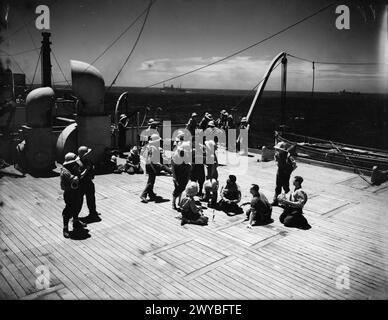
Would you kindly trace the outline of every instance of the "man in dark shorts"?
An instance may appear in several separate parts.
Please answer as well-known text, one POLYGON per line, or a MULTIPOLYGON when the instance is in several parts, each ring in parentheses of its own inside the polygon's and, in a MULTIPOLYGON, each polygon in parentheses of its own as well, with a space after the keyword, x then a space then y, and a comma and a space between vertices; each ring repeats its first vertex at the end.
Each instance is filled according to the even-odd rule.
POLYGON ((182 192, 184 191, 189 181, 191 169, 191 164, 185 161, 185 149, 180 145, 174 152, 172 159, 172 172, 173 176, 174 188, 172 202, 172 207, 175 211, 178 209, 176 205, 176 199, 181 197, 182 192))
POLYGON ((277 206, 278 202, 277 198, 281 193, 283 189, 286 194, 290 192, 289 183, 290 177, 292 172, 296 167, 295 161, 288 151, 286 142, 280 142, 275 145, 275 158, 278 167, 276 177, 276 183, 275 194, 273 199, 272 206, 277 206))
POLYGON ((261 225, 266 224, 272 222, 271 216, 272 212, 272 207, 265 195, 259 191, 259 186, 256 184, 252 184, 250 191, 253 197, 250 203, 250 207, 246 212, 249 223, 247 228, 252 228, 253 224, 261 225))

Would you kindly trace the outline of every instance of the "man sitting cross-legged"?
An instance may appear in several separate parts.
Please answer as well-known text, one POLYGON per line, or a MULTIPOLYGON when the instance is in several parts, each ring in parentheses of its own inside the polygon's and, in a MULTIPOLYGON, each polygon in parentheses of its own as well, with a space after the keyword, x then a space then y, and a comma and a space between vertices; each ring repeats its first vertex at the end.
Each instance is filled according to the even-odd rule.
POLYGON ((208 221, 208 217, 205 216, 202 212, 202 208, 195 203, 194 196, 196 196, 198 192, 198 185, 194 182, 189 182, 186 188, 185 193, 185 197, 181 201, 179 205, 181 209, 182 214, 182 218, 181 225, 183 225, 187 223, 201 225, 207 225, 208 221))
POLYGON ((238 214, 243 212, 242 208, 237 205, 241 200, 241 191, 239 186, 236 182, 236 175, 229 175, 229 179, 227 180, 226 185, 221 188, 221 194, 220 192, 221 199, 219 203, 219 209, 227 213, 233 213, 238 214))

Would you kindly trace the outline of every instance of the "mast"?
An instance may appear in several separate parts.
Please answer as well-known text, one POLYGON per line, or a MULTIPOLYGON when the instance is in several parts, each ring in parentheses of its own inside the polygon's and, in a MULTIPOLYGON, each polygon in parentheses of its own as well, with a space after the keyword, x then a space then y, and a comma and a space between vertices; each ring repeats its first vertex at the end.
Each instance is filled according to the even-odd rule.
POLYGON ((282 65, 281 80, 281 125, 285 125, 285 114, 286 94, 287 74, 287 60, 286 55, 284 55, 281 61, 282 65))
POLYGON ((42 32, 43 39, 41 43, 42 43, 41 52, 41 77, 42 87, 50 87, 52 86, 51 79, 51 66, 52 68, 50 56, 51 52, 50 43, 51 45, 50 39, 51 33, 47 32, 42 32))

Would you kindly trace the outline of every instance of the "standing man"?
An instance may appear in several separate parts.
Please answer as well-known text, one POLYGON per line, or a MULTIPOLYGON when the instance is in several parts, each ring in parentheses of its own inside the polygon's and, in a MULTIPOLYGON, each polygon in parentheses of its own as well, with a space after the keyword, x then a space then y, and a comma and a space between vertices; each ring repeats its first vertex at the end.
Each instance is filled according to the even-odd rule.
POLYGON ((81 210, 82 206, 82 194, 79 188, 79 169, 78 165, 76 161, 76 155, 70 152, 65 155, 65 160, 61 169, 60 174, 60 185, 62 190, 64 191, 63 196, 65 203, 65 207, 62 212, 63 222, 63 235, 66 239, 70 237, 68 226, 70 219, 73 218, 73 230, 81 229, 87 226, 78 219, 78 215, 81 210))
POLYGON ((278 202, 277 197, 282 191, 282 187, 286 194, 290 192, 289 183, 290 177, 292 172, 296 167, 295 161, 288 151, 286 142, 280 142, 274 146, 275 150, 275 161, 277 162, 278 170, 277 168, 275 194, 273 199, 272 206, 277 206, 278 202))
POLYGON ((284 224, 287 227, 294 227, 306 230, 311 228, 306 219, 303 215, 303 208, 308 199, 307 195, 302 188, 303 178, 300 176, 295 176, 294 179, 293 184, 295 188, 290 197, 288 201, 284 194, 279 196, 279 203, 284 209, 283 213, 279 217, 280 222, 284 224))
POLYGON ((237 150, 241 152, 242 151, 244 152, 242 153, 246 155, 247 150, 247 146, 244 146, 244 143, 246 143, 243 136, 242 137, 242 132, 243 130, 247 130, 249 129, 249 125, 246 117, 243 117, 240 122, 239 129, 239 135, 237 141, 237 150), (243 151, 244 150, 241 150, 241 147, 246 147, 246 150, 243 151))
POLYGON ((203 196, 203 187, 205 180, 205 171, 204 156, 204 148, 202 144, 198 144, 198 146, 192 148, 192 167, 190 180, 198 183, 199 187, 198 195, 201 199, 203 196), (198 153, 197 151, 196 147, 197 149, 198 147, 198 153))
POLYGON ((78 162, 80 166, 80 170, 83 172, 83 176, 79 183, 82 196, 86 195, 86 200, 89 211, 89 215, 83 219, 84 221, 89 223, 92 222, 97 222, 101 221, 99 214, 96 210, 95 187, 94 182, 93 184, 94 174, 95 168, 89 157, 89 155, 92 150, 85 146, 81 146, 78 150, 78 162))
POLYGON ((271 205, 263 193, 259 192, 259 186, 256 184, 252 184, 251 189, 250 187, 250 192, 253 197, 250 203, 250 207, 246 212, 249 223, 246 228, 251 228, 255 224, 265 224, 273 221, 271 218, 272 211, 272 207, 271 205))
POLYGON ((147 144, 150 138, 153 134, 158 134, 156 135, 160 136, 158 129, 159 122, 154 120, 155 119, 151 118, 148 121, 148 127, 146 130, 142 131, 140 138, 141 140, 142 146, 147 144))
POLYGON ((195 131, 198 125, 197 120, 197 113, 193 112, 191 115, 191 117, 186 125, 186 129, 190 132, 192 137, 192 141, 194 141, 195 133, 195 131))
POLYGON ((213 120, 212 119, 212 117, 210 113, 206 112, 204 116, 200 122, 199 124, 199 128, 203 130, 204 132, 207 129, 209 121, 213 120))
POLYGON ((181 199, 180 198, 182 193, 185 189, 190 177, 191 168, 191 164, 186 162, 184 158, 185 156, 185 151, 184 147, 180 146, 174 151, 172 158, 172 172, 173 176, 174 188, 172 202, 172 208, 177 211, 176 200, 179 196, 179 204, 181 199))
POLYGON ((143 203, 148 203, 147 196, 149 196, 150 200, 156 200, 157 196, 153 190, 156 178, 157 173, 158 173, 161 166, 160 161, 160 157, 161 157, 159 148, 161 139, 158 134, 152 134, 148 143, 144 148, 144 153, 143 153, 146 163, 146 173, 148 174, 148 178, 146 186, 142 193, 140 197, 143 203))
POLYGON ((126 132, 128 129, 128 125, 129 121, 128 117, 124 114, 121 114, 119 119, 118 126, 118 146, 120 155, 123 155, 124 150, 125 152, 126 142, 126 132))

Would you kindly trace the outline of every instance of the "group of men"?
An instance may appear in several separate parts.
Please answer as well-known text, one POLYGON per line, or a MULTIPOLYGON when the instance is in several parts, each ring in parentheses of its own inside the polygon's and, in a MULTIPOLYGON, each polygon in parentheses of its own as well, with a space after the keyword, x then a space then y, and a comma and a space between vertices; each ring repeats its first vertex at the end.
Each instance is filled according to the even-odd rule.
MULTIPOLYGON (((164 165, 165 157, 161 145, 163 141, 157 130, 157 122, 152 119, 143 140, 147 140, 142 147, 143 156, 145 160, 145 171, 148 175, 146 186, 140 196, 142 203, 159 199, 154 190, 156 176, 163 170, 172 174, 174 187, 172 195, 172 208, 182 212, 182 224, 189 223, 206 224, 207 222, 202 213, 202 208, 195 205, 194 196, 198 196, 200 200, 208 202, 208 207, 220 209, 228 214, 238 214, 243 213, 243 205, 251 204, 246 212, 249 229, 255 224, 261 225, 272 222, 271 215, 273 206, 278 206, 284 208, 279 220, 286 226, 306 229, 311 228, 303 215, 303 207, 307 201, 307 194, 302 190, 303 177, 295 176, 293 181, 294 191, 290 192, 289 182, 291 174, 296 169, 296 164, 285 143, 281 142, 275 145, 275 159, 277 163, 276 186, 273 202, 269 203, 257 184, 253 184, 250 189, 252 199, 249 203, 239 204, 241 200, 241 191, 235 175, 230 175, 220 192, 220 201, 217 203, 219 182, 218 177, 217 142, 209 138, 194 144, 194 140, 186 139, 184 131, 179 131, 173 143, 173 149, 170 166, 164 165)), ((94 167, 89 158, 91 150, 84 146, 78 149, 78 156, 73 153, 66 154, 61 174, 61 186, 64 192, 65 207, 63 211, 63 234, 66 238, 70 236, 68 225, 71 218, 73 219, 73 230, 85 228, 85 223, 102 221, 96 210, 95 195, 95 189, 93 181, 94 173, 94 167), (78 218, 82 205, 85 195, 90 215, 83 219, 78 218)), ((135 146, 131 150, 124 165, 117 166, 117 158, 113 155, 111 161, 114 167, 114 172, 143 173, 141 165, 139 149, 135 146)), ((202 127, 206 129, 216 126, 210 114, 206 113, 200 124, 196 122, 196 113, 193 113, 185 128, 195 135, 195 130, 202 127)), ((222 109, 219 120, 215 121, 220 128, 228 129, 230 116, 222 109)), ((246 118, 242 118, 240 126, 247 126, 246 118)))
POLYGON ((95 186, 93 181, 94 177, 94 166, 90 158, 90 154, 92 150, 82 145, 78 150, 78 156, 74 153, 70 152, 65 155, 65 160, 61 169, 60 176, 60 181, 61 189, 64 191, 63 196, 65 203, 65 207, 62 212, 63 222, 63 236, 66 238, 70 238, 69 225, 70 220, 73 219, 73 232, 82 231, 88 223, 97 222, 102 221, 96 209, 95 190, 95 186), (89 211, 89 215, 84 218, 79 218, 79 214, 82 208, 84 195, 86 200, 89 211))
MULTIPOLYGON (((234 121, 233 115, 229 113, 224 109, 220 111, 220 116, 216 121, 210 113, 206 112, 201 120, 198 123, 198 114, 195 112, 192 113, 190 118, 187 124, 186 123, 186 128, 194 137, 196 129, 202 129, 204 132, 208 128, 218 128, 226 131, 229 129, 233 129, 237 127, 234 121)), ((247 124, 247 118, 243 117, 240 122, 240 128, 246 128, 247 124)))
MULTIPOLYGON (((173 144, 174 150, 172 157, 172 170, 174 189, 172 196, 172 209, 177 210, 182 209, 182 204, 181 196, 186 187, 190 189, 189 194, 193 193, 192 182, 199 184, 196 196, 202 201, 207 201, 210 208, 218 208, 228 213, 238 214, 243 212, 243 208, 237 204, 241 201, 241 191, 236 182, 236 176, 230 175, 225 186, 221 188, 220 196, 221 200, 217 202, 219 182, 217 168, 218 164, 216 152, 218 144, 213 140, 204 140, 204 144, 198 143, 194 149, 194 140, 184 140, 184 131, 179 131, 173 144), (186 158, 187 153, 192 155, 186 158), (195 149, 199 147, 200 153, 195 149), (178 207, 176 202, 179 197, 178 207)), ((303 178, 299 176, 295 177, 293 182, 295 189, 291 194, 289 184, 291 174, 296 168, 296 164, 284 141, 275 145, 275 158, 278 168, 276 178, 276 186, 273 202, 269 203, 264 194, 260 192, 257 184, 252 185, 250 192, 253 198, 247 213, 250 228, 254 223, 263 224, 271 221, 272 206, 278 206, 284 209, 279 221, 290 227, 309 228, 308 221, 304 218, 302 209, 307 200, 307 195, 302 188, 303 178)), ((153 188, 160 163, 153 161, 154 155, 159 153, 161 140, 157 134, 153 134, 145 147, 146 171, 149 176, 146 187, 141 195, 142 202, 148 203, 147 195, 153 201, 157 198, 153 188)), ((196 120, 197 113, 193 113, 185 128, 195 134, 196 129, 201 128, 201 124, 208 120, 205 130, 214 126, 210 116, 207 112, 198 126, 196 120)), ((223 109, 218 124, 223 124, 228 117, 223 109)), ((241 120, 241 126, 247 126, 246 117, 241 120)), ((185 203, 193 203, 186 199, 185 203)), ((184 207, 193 208, 193 205, 187 206, 184 207)), ((185 219, 189 221, 194 219, 185 219)))

